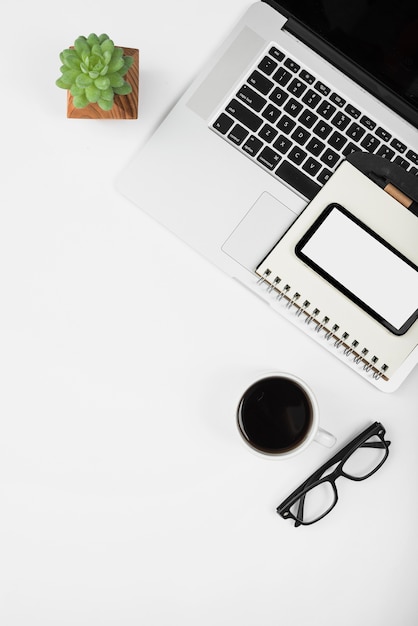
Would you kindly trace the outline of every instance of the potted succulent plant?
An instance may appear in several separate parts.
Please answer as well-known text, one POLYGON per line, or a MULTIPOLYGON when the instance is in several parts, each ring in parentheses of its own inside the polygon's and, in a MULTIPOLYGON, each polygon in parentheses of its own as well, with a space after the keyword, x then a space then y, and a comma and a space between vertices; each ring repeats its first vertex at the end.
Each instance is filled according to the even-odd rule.
POLYGON ((74 46, 64 50, 60 53, 61 67, 61 75, 56 82, 57 86, 67 90, 67 116, 82 118, 137 118, 138 98, 139 53, 138 49, 116 47, 111 39, 105 33, 99 36, 93 33, 86 37, 81 35, 74 41, 74 46))

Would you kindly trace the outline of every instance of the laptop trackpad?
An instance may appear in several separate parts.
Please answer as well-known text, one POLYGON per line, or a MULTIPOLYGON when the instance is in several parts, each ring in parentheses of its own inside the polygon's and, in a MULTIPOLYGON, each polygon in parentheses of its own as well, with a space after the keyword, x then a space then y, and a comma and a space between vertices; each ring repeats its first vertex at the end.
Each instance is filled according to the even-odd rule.
POLYGON ((265 191, 254 204, 222 246, 223 251, 249 270, 254 271, 259 264, 270 251, 296 218, 297 214, 265 191))

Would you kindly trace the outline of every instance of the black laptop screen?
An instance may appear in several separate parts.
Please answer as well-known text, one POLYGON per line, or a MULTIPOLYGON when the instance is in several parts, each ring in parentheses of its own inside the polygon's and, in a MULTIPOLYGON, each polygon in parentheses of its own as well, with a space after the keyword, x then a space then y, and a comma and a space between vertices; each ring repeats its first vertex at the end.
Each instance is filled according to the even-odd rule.
POLYGON ((278 7, 285 14, 294 18, 311 32, 317 34, 330 45, 363 69, 387 88, 393 92, 418 113, 418 0, 273 0, 271 4, 278 7))

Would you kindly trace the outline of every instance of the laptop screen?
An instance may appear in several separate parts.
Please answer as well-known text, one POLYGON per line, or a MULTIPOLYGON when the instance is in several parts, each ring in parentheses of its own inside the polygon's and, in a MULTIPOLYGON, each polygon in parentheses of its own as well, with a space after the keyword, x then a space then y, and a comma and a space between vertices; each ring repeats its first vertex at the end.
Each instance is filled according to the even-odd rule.
MULTIPOLYGON (((392 102, 387 103, 416 125, 418 118, 418 0, 312 0, 308 2, 292 0, 272 0, 271 4, 276 7, 287 16, 295 18, 294 26, 302 25, 310 37, 316 35, 343 55, 343 63, 334 63, 347 73, 347 61, 351 61, 366 72, 368 76, 377 79, 378 83, 402 101, 404 106, 398 107, 392 102)), ((386 100, 379 87, 372 89, 366 83, 366 87, 381 99, 386 100)), ((361 80, 355 70, 350 74, 357 80, 361 80)), ((318 52, 325 56, 326 52, 319 47, 318 52)), ((300 35, 296 28, 295 34, 300 35)))

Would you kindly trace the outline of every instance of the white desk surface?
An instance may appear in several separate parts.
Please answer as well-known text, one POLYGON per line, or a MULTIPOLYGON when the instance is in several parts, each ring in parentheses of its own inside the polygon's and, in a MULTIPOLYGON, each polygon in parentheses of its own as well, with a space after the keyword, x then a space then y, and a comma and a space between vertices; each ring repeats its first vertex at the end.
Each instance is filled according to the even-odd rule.
POLYGON ((375 389, 116 193, 113 179, 157 125, 250 2, 243 0, 124 2, 74 0, 69 4, 23 0, 8 4, 0 26, 2 44, 0 273, 1 288, 0 403, 0 623, 5 626, 161 626, 177 624, 184 626, 278 626, 415 626, 418 622, 417 578, 418 574, 418 464, 418 370, 391 396, 375 389), (337 435, 340 446, 374 420, 382 421, 392 442, 388 462, 375 476, 360 484, 340 480, 338 506, 325 520, 310 528, 296 528, 276 515, 275 506, 331 454, 316 443, 293 460, 283 462, 261 459, 247 450, 236 432, 234 407, 246 383, 266 370, 288 370, 305 379, 317 393, 323 426, 337 435), (89 121, 66 119, 66 94, 53 84, 59 73, 59 52, 78 36, 92 32, 111 34, 117 45, 140 48, 140 108, 138 121, 89 121), (148 268, 155 263, 155 274, 166 271, 168 280, 158 283, 148 268))

